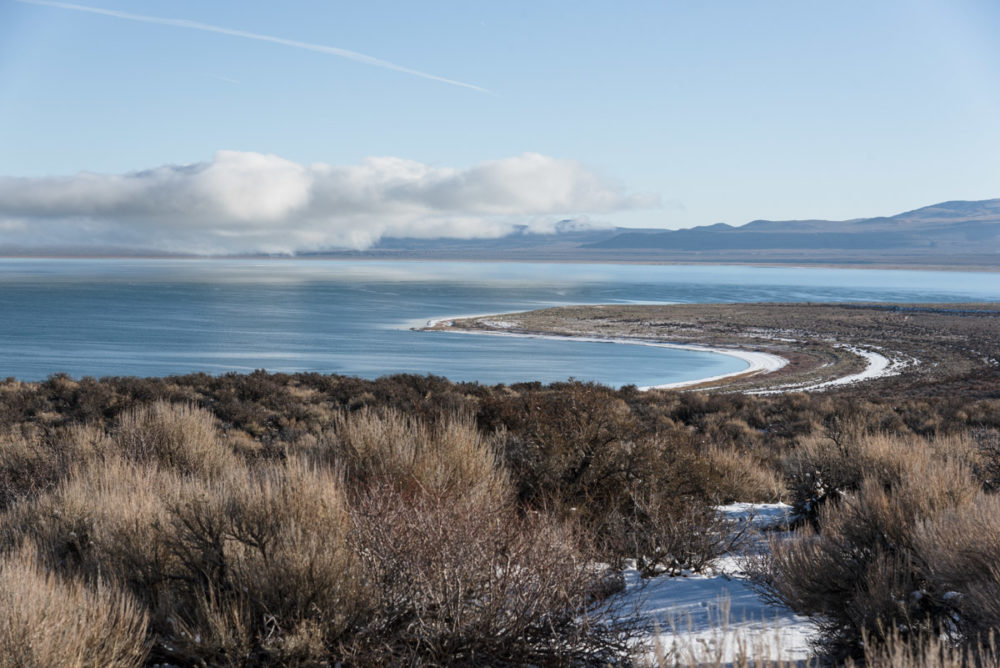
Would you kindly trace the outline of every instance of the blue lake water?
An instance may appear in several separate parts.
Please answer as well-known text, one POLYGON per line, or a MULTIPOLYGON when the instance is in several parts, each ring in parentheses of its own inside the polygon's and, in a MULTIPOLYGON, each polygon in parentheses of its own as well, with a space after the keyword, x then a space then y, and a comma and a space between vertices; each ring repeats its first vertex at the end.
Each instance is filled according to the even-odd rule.
POLYGON ((157 376, 202 371, 214 374, 263 368, 272 371, 319 371, 372 378, 391 373, 437 374, 456 380, 490 383, 577 378, 615 385, 668 383, 739 371, 745 363, 716 354, 623 345, 420 332, 408 329, 429 319, 465 314, 492 313, 580 303, 686 303, 780 301, 850 301, 947 302, 1000 300, 1000 274, 982 273, 712 266, 290 260, 0 259, 0 376, 34 380, 62 371, 75 377, 119 375, 157 376))

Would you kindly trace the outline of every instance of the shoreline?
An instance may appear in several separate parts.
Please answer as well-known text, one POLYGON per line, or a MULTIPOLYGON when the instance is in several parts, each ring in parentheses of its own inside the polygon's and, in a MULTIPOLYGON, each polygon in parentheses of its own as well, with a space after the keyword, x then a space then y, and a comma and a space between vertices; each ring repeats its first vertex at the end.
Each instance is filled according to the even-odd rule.
POLYGON ((424 327, 412 328, 416 331, 431 331, 493 336, 499 336, 553 340, 634 345, 717 354, 735 358, 747 363, 747 367, 734 372, 712 376, 640 387, 640 391, 679 389, 742 377, 765 375, 780 370, 789 364, 789 359, 774 354, 737 348, 714 347, 697 344, 689 344, 653 341, 631 337, 609 337, 578 335, 568 335, 507 331, 502 329, 480 330, 468 329, 455 326, 455 321, 500 317, 505 314, 477 314, 428 319, 424 327))
POLYGON ((744 370, 687 380, 651 384, 643 389, 723 391, 759 395, 824 392, 850 392, 874 396, 887 391, 923 396, 948 392, 948 385, 993 397, 996 386, 991 380, 1000 372, 1000 351, 996 350, 1000 320, 1000 304, 974 303, 960 309, 951 304, 922 304, 908 309, 893 303, 763 303, 639 305, 623 304, 564 306, 501 314, 482 314, 436 318, 414 329, 639 345, 722 354, 745 362, 744 370), (956 347, 956 336, 964 343, 956 347))

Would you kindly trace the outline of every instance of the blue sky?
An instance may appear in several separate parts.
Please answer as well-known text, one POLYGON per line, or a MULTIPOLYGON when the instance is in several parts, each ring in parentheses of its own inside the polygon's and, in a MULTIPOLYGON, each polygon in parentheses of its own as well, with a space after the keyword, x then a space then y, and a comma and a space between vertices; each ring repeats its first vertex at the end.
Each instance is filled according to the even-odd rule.
MULTIPOLYGON (((626 226, 681 227, 725 221, 736 225, 757 218, 845 218, 893 213, 942 200, 1000 198, 1000 3, 990 0, 611 2, 415 2, 80 0, 87 7, 194 22, 357 52, 414 70, 488 89, 488 93, 294 46, 11 0, 0 0, 0 176, 25 177, 47 197, 52 178, 86 171, 113 176, 168 165, 211 164, 218 151, 272 155, 299 165, 356 166, 373 157, 393 157, 421 165, 435 178, 471 180, 464 170, 532 153, 545 157, 561 179, 570 164, 603 187, 600 204, 570 198, 537 204, 537 193, 524 194, 523 216, 577 215, 626 226)), ((448 211, 448 219, 510 221, 523 211, 479 203, 448 211)), ((0 210, 11 230, 43 216, 48 201, 4 205, 0 182, 0 210)), ((57 216, 99 226, 101 217, 125 215, 92 206, 74 212, 62 192, 57 216)), ((521 164, 502 163, 504 175, 521 164)), ((8 192, 24 181, 7 179, 8 192)))

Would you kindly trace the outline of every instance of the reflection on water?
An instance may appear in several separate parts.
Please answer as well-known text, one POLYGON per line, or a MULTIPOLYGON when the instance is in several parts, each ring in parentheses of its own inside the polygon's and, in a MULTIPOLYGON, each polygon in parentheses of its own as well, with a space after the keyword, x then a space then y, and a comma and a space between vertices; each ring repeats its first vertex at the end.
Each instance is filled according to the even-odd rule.
POLYGON ((481 382, 554 381, 573 377, 613 384, 660 384, 738 371, 744 363, 720 355, 620 345, 414 332, 407 327, 433 318, 472 313, 493 313, 572 303, 633 303, 861 300, 911 302, 1000 300, 1000 283, 995 274, 981 273, 696 266, 291 260, 70 260, 0 259, 0 375, 36 380, 60 371, 75 375, 161 375, 199 371, 218 373, 265 368, 272 371, 315 371, 374 377, 390 373, 428 373, 481 382))

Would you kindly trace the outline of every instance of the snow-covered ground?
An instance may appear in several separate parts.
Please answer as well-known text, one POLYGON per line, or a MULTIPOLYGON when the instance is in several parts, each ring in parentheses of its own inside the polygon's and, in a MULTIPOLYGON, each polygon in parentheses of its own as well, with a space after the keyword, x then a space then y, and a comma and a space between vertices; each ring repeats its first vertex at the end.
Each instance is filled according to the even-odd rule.
MULTIPOLYGON (((809 641, 815 634, 815 627, 808 619, 764 601, 750 585, 740 566, 739 555, 731 554, 718 559, 712 572, 671 577, 666 575, 642 581, 636 570, 626 571, 625 609, 637 605, 644 624, 649 630, 649 644, 653 649, 645 659, 654 664, 659 656, 669 665, 703 663, 723 665, 731 664, 742 655, 772 661, 804 661, 811 656, 809 641)), ((761 538, 761 531, 786 526, 791 508, 784 504, 733 504, 719 509, 735 522, 750 522, 758 540, 750 539, 748 549, 763 549, 767 542, 761 538)))
POLYGON ((782 393, 792 391, 799 391, 806 392, 819 391, 832 387, 852 384, 868 380, 896 375, 902 372, 907 367, 919 364, 919 360, 907 357, 897 353, 891 358, 873 349, 865 349, 838 343, 837 347, 847 350, 865 359, 866 367, 860 372, 817 383, 806 383, 782 385, 764 390, 756 390, 748 393, 761 395, 782 393))

